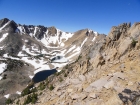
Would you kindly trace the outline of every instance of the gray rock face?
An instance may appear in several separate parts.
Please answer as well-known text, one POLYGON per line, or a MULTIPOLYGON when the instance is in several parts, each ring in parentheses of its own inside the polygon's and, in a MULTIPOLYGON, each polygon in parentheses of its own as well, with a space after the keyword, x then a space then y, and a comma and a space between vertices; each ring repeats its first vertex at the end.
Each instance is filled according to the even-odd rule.
POLYGON ((17 25, 14 21, 10 21, 9 24, 3 29, 11 33, 15 33, 16 28, 17 30, 17 25))
POLYGON ((128 105, 140 105, 140 92, 136 91, 133 91, 129 89, 125 89, 120 93, 118 94, 119 98, 123 101, 121 102, 128 103, 130 104, 128 105))
POLYGON ((36 35, 35 33, 36 38, 40 40, 44 37, 45 33, 47 30, 47 28, 43 26, 39 26, 40 30, 37 30, 36 35))
POLYGON ((4 49, 5 51, 5 52, 13 55, 17 55, 19 52, 20 51, 21 51, 23 45, 21 37, 16 33, 12 33, 14 34, 11 34, 7 37, 3 43, 4 45, 7 44, 7 47, 6 45, 4 49), (18 37, 18 41, 17 39, 18 37))
POLYGON ((1 20, 0 21, 0 27, 1 27, 9 21, 9 19, 5 18, 1 20))
POLYGON ((12 20, 11 22, 9 19, 5 18, 1 20, 0 21, 0 28, 2 28, 2 31, 11 32, 9 33, 14 33, 17 28, 17 24, 12 20))

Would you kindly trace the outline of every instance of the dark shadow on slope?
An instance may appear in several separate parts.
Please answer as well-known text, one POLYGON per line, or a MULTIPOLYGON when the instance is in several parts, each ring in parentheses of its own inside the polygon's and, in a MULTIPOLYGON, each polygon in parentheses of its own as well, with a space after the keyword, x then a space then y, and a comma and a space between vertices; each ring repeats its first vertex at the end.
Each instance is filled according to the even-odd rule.
POLYGON ((44 80, 49 76, 57 72, 57 70, 55 69, 51 69, 53 70, 44 70, 37 73, 35 75, 32 80, 33 80, 34 83, 40 82, 44 80))
POLYGON ((120 99, 121 99, 124 104, 125 105, 129 105, 130 102, 132 105, 140 105, 140 91, 133 91, 129 89, 125 89, 120 93, 118 95, 120 99))

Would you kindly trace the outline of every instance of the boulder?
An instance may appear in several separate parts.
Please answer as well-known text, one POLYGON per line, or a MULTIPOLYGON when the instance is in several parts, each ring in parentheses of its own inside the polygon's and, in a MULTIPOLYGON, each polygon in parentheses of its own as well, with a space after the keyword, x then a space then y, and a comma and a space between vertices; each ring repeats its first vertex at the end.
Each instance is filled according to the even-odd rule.
POLYGON ((73 89, 69 88, 68 87, 67 92, 71 93, 72 91, 73 93, 73 89))
POLYGON ((78 79, 70 79, 71 84, 76 84, 74 85, 79 84, 82 82, 78 79))
POLYGON ((93 98, 93 99, 97 98, 97 95, 96 94, 91 92, 88 96, 89 98, 93 98))
POLYGON ((106 78, 101 78, 97 80, 90 84, 90 86, 94 87, 96 90, 101 90, 106 83, 108 83, 108 77, 104 77, 106 78))
POLYGON ((84 75, 79 75, 79 80, 83 82, 84 80, 85 82, 85 78, 86 79, 84 75))
POLYGON ((90 92, 94 90, 95 89, 91 86, 89 86, 83 90, 86 92, 90 92))
POLYGON ((104 86, 106 89, 112 88, 114 85, 114 81, 110 80, 112 81, 107 82, 104 86))
POLYGON ((124 89, 123 87, 115 86, 113 88, 117 93, 121 93, 124 89))
POLYGON ((71 98, 71 99, 75 100, 81 97, 77 94, 75 93, 70 96, 71 98))
POLYGON ((81 100, 85 100, 83 99, 87 98, 87 94, 86 93, 83 93, 79 94, 81 100))

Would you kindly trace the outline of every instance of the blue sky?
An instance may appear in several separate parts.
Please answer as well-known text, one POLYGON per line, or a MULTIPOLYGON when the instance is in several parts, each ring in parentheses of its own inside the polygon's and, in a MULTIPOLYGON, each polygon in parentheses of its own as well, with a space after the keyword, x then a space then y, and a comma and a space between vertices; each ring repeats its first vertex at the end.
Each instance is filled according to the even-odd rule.
POLYGON ((132 22, 130 23, 139 22, 140 20, 140 0, 0 0, 0 19, 5 18, 5 17, 15 21, 17 23, 31 25, 43 25, 47 27, 52 26, 54 26, 61 30, 69 32, 74 32, 78 30, 88 28, 98 32, 108 34, 112 26, 115 26, 120 24, 124 22, 132 22))

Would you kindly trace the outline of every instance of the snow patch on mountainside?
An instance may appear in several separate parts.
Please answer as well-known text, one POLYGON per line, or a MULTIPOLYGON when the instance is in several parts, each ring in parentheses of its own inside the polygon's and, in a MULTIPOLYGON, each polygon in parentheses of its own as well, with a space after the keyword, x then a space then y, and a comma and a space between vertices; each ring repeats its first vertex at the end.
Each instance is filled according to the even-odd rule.
POLYGON ((18 26, 17 28, 20 32, 22 36, 23 32, 24 34, 26 33, 23 31, 23 27, 22 26, 18 26))
POLYGON ((97 32, 94 32, 95 34, 94 38, 91 40, 94 42, 98 34, 97 32))
POLYGON ((0 81, 3 77, 0 76, 0 81))
POLYGON ((1 50, 5 47, 3 46, 1 46, 0 49, 1 50))
POLYGON ((33 34, 35 37, 35 35, 37 31, 38 26, 37 28, 36 26, 33 34))
POLYGON ((48 35, 48 31, 47 30, 44 36, 45 37, 41 39, 41 42, 47 47, 55 48, 57 47, 52 47, 48 45, 50 44, 54 44, 55 46, 55 44, 59 47, 60 46, 64 46, 65 44, 63 43, 73 36, 73 34, 71 33, 62 32, 61 30, 57 29, 57 33, 56 34, 52 36, 53 35, 48 35), (46 36, 47 36, 47 37, 46 38, 46 36))
POLYGON ((25 54, 24 55, 21 51, 20 53, 19 51, 18 56, 24 56, 25 54))
POLYGON ((18 91, 15 93, 20 95, 22 93, 18 91))
POLYGON ((76 45, 75 45, 71 47, 70 47, 68 51, 66 52, 68 53, 72 51, 76 48, 76 45))
POLYGON ((0 42, 2 42, 8 35, 8 33, 3 34, 3 36, 4 37, 0 38, 0 42))
POLYGON ((0 74, 3 73, 7 64, 3 63, 1 63, 0 66, 0 74))
POLYGON ((96 38, 95 36, 92 40, 94 43, 94 41, 96 38))
POLYGON ((6 95, 3 96, 8 99, 10 95, 11 94, 8 94, 6 95))
POLYGON ((29 74, 29 78, 33 79, 32 78, 35 76, 30 75, 29 74))
POLYGON ((62 68, 68 64, 68 62, 66 63, 50 63, 55 67, 53 68, 57 68, 58 66, 58 70, 56 71, 60 72, 62 68), (60 68, 61 68, 61 69, 60 70, 60 68))
POLYGON ((51 62, 57 62, 61 63, 68 62, 68 58, 67 60, 63 55, 57 55, 52 59, 55 59, 51 62))
POLYGON ((81 48, 80 47, 76 47, 76 49, 72 51, 75 52, 79 52, 80 53, 81 52, 81 48))
POLYGON ((36 52, 40 53, 41 52, 37 50, 39 49, 34 48, 34 46, 31 46, 32 49, 27 48, 25 45, 23 45, 22 50, 27 52, 28 54, 36 56, 34 55, 39 55, 34 53, 36 52))
POLYGON ((97 37, 98 33, 99 32, 94 32, 97 37))
POLYGON ((28 40, 25 40, 25 42, 28 42, 28 40))
POLYGON ((88 39, 87 36, 83 42, 82 42, 81 47, 82 49, 82 47, 87 40, 88 39))
POLYGON ((60 37, 60 41, 62 41, 62 39, 63 39, 67 40, 73 36, 73 33, 68 33, 60 31, 62 30, 57 29, 57 34, 60 35, 58 34, 62 33, 60 37))
POLYGON ((72 61, 72 58, 80 54, 80 50, 79 52, 74 53, 66 58, 70 60, 68 61, 72 61))

